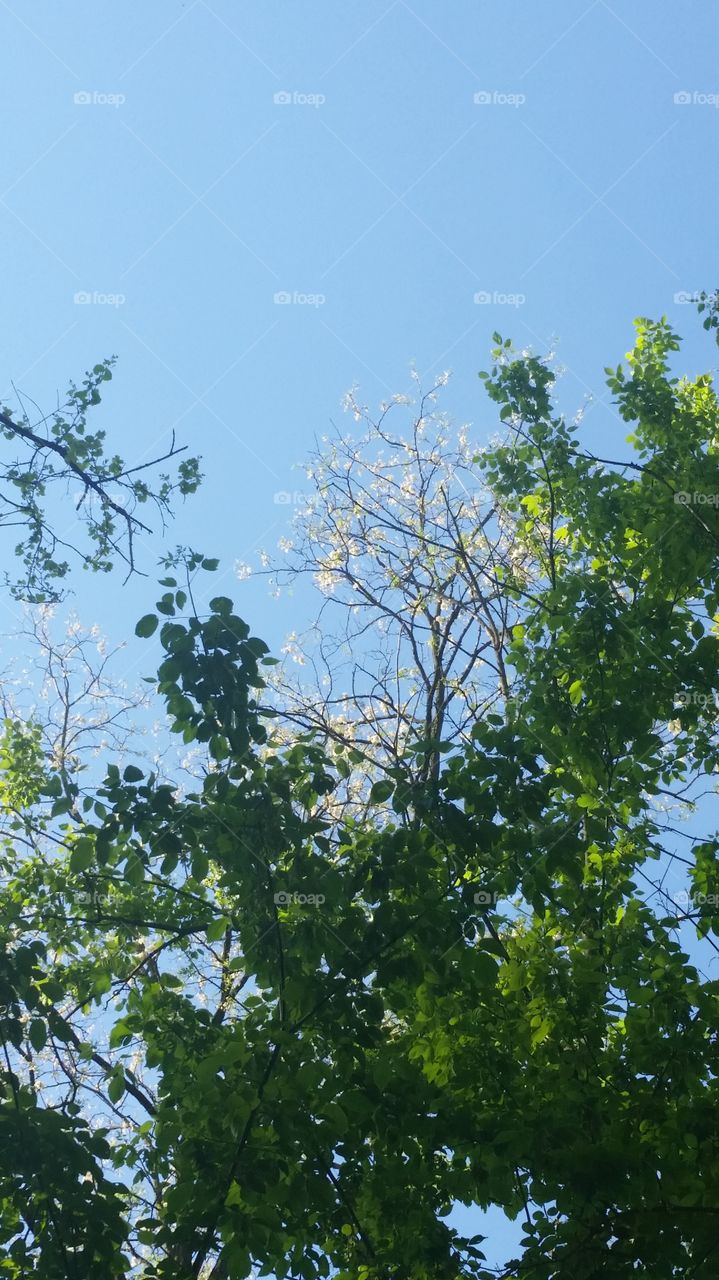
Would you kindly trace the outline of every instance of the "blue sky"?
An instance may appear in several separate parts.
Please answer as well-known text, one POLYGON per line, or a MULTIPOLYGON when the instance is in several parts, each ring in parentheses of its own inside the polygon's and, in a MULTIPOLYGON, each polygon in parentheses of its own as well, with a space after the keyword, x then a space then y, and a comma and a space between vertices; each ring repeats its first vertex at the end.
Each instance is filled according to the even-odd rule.
MULTIPOLYGON (((100 420, 129 457, 163 448, 172 430, 202 453, 207 477, 201 494, 180 514, 171 538, 200 545, 228 566, 281 535, 289 513, 272 495, 298 485, 291 467, 339 414, 340 395, 356 380, 368 405, 407 385, 410 360, 427 376, 447 367, 454 372, 444 403, 484 438, 495 422, 478 380, 495 328, 543 351, 556 335, 565 375, 561 395, 570 411, 590 392, 603 396, 602 370, 629 347, 633 315, 666 313, 689 333, 687 362, 700 367, 714 357, 690 306, 674 304, 674 293, 714 286, 716 233, 712 179, 716 166, 719 13, 711 6, 691 2, 678 11, 644 2, 497 6, 398 0, 306 4, 213 0, 13 5, 1 2, 0 21, 5 66, 0 91, 5 118, 0 198, 5 309, 0 393, 12 402, 11 381, 47 410, 68 379, 111 352, 120 359, 100 420), (76 293, 123 296, 124 302, 74 302, 76 293), (314 296, 315 302, 275 303, 279 292, 314 296)), ((118 633, 146 604, 149 587, 136 581, 119 597, 116 581, 78 583, 78 606, 118 633)), ((258 587, 242 586, 254 627, 277 645, 289 621, 258 587)), ((608 406, 598 402, 586 421, 593 441, 616 446, 623 434, 608 406)), ((151 567, 160 540, 145 553, 151 567)))
MULTIPOLYGON (((632 316, 665 314, 688 335, 682 362, 692 371, 713 364, 716 350, 679 294, 717 286, 715 182, 719 122, 718 9, 703 2, 658 6, 648 0, 500 4, 386 0, 245 3, 241 0, 34 1, 32 6, 0 1, 3 130, 0 217, 4 295, 0 396, 13 407, 13 383, 47 411, 67 382, 106 355, 118 354, 117 372, 97 419, 126 457, 137 461, 164 450, 172 431, 202 455, 206 479, 199 495, 181 510, 170 537, 222 557, 223 588, 274 648, 295 622, 292 603, 272 603, 262 586, 234 580, 231 565, 287 532, 288 508, 273 497, 303 484, 292 468, 339 416, 342 393, 356 381, 368 405, 407 387, 410 361, 427 377, 454 370, 443 404, 484 439, 497 425, 478 381, 495 329, 542 352, 558 340, 562 402, 570 413, 593 392, 585 429, 592 445, 620 451, 624 432, 604 397, 603 370, 630 347, 632 316)), ((151 584, 77 577, 75 604, 82 618, 121 638, 156 598, 151 584)), ((151 670, 148 645, 128 653, 128 669, 151 670)), ((144 565, 151 571, 163 543, 159 536, 143 546, 144 565)))

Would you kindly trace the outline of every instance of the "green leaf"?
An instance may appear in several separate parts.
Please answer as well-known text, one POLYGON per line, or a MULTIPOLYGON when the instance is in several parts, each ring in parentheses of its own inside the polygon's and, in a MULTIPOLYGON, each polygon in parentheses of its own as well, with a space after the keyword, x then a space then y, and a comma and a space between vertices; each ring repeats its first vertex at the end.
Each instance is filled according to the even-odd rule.
POLYGON ((159 620, 155 614, 147 614, 136 624, 135 633, 139 638, 148 638, 153 635, 158 625, 159 620))
POLYGON ((224 918, 220 918, 214 920, 209 923, 206 929, 206 935, 208 942, 215 942, 224 939, 229 922, 224 918))
POLYGON ((40 1019, 35 1019, 30 1024, 28 1035, 31 1044, 36 1052, 40 1052, 46 1044, 48 1032, 46 1023, 40 1019))
POLYGON ((94 841, 84 837, 80 837, 74 844, 71 851, 69 862, 69 867, 72 872, 81 872, 86 870, 94 863, 95 857, 94 841))
POLYGON ((112 1103, 117 1104, 121 1099, 125 1092, 125 1078, 122 1069, 117 1069, 108 1082, 107 1090, 108 1098, 112 1103))
POLYGON ((587 793, 583 793, 578 796, 576 800, 577 805, 582 809, 591 810, 600 807, 600 801, 595 797, 587 793))
POLYGON ((124 870, 124 877, 128 884, 135 886, 142 884, 144 879, 145 871, 143 862, 137 854, 133 852, 126 859, 124 870))
POLYGON ((388 779, 381 779, 373 784, 370 791, 370 801, 373 803, 382 803, 389 799, 392 795, 395 789, 395 783, 388 779))
POLYGON ((569 686, 569 691, 568 689, 571 705, 576 706, 581 702, 583 694, 583 685, 581 679, 575 679, 569 686))

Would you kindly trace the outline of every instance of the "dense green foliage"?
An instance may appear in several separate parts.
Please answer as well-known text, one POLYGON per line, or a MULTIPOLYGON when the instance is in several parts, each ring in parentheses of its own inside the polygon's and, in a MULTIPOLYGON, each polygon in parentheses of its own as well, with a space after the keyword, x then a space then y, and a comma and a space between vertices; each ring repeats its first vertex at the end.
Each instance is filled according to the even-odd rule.
MULTIPOLYGON (((261 696, 268 651, 221 596, 201 618, 193 606, 192 581, 217 565, 192 554, 176 562, 155 612, 138 623, 139 636, 159 635, 164 654, 155 683, 174 731, 207 753, 205 775, 187 795, 136 768, 111 766, 97 794, 48 772, 30 728, 7 725, 1 759, 6 826, 0 917, 4 1099, 0 1105, 0 1275, 58 1280, 139 1276, 146 1280, 239 1280, 252 1274, 351 1280, 489 1280, 480 1237, 462 1238, 445 1220, 453 1203, 497 1205, 526 1224, 522 1252, 501 1274, 535 1280, 586 1280, 590 1277, 713 1278, 719 1257, 718 982, 705 977, 683 948, 713 947, 719 927, 719 838, 675 834, 663 803, 712 784, 719 762, 716 728, 719 531, 719 411, 710 378, 677 379, 669 367, 679 342, 666 323, 641 320, 627 365, 607 375, 635 452, 626 465, 594 458, 553 406, 549 365, 498 340, 485 384, 510 434, 476 460, 537 568, 532 578, 498 567, 494 577, 520 617, 508 651, 512 696, 475 725, 469 749, 444 751, 438 778, 398 762, 373 789, 374 819, 336 823, 318 817, 318 803, 358 761, 340 752, 340 770, 310 737, 277 747, 261 696), (677 908, 664 883, 679 865, 687 878, 686 907, 677 908)), ((425 739, 411 749, 421 755, 440 749, 425 739)))

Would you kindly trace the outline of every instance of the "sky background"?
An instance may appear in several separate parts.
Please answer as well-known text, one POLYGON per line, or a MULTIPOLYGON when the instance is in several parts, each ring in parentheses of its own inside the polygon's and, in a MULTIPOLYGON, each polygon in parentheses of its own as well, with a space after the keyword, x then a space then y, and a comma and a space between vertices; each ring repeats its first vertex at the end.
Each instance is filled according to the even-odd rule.
MULTIPOLYGON (((118 355, 115 377, 93 420, 133 463, 165 451, 172 433, 202 456, 206 478, 199 494, 181 509, 168 537, 223 560, 209 590, 233 595, 254 629, 278 649, 305 602, 270 599, 264 584, 237 581, 232 568, 287 533, 292 508, 276 495, 307 488, 302 473, 291 470, 341 415, 341 396, 355 382, 368 406, 408 387, 412 361, 426 382, 447 368, 454 374, 441 403, 484 442, 497 423, 479 382, 495 329, 542 354, 554 346, 565 372, 559 398, 569 414, 593 395, 583 430, 591 447, 620 457, 625 430, 605 397, 603 366, 617 363, 631 345, 633 316, 666 314, 687 338, 681 360, 689 373, 713 365, 717 351, 681 295, 717 286, 716 202, 719 9, 702 2, 658 6, 650 0, 495 4, 390 0, 335 1, 147 0, 9 3, 0 0, 0 39, 3 48, 0 219, 4 289, 0 397, 16 411, 15 386, 47 412, 71 379, 107 355, 118 355)), ((128 634, 157 597, 151 581, 76 575, 74 607, 116 640, 128 634)), ((130 641, 126 672, 153 671, 152 645, 130 641)), ((140 560, 152 575, 163 540, 144 538, 140 560)), ((7 627, 18 611, 5 605, 7 627)))

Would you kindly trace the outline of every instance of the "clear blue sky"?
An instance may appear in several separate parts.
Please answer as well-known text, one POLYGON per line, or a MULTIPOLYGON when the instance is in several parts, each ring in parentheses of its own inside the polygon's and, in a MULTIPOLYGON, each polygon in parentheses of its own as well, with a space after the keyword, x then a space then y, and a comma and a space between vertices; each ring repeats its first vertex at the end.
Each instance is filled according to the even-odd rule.
MULTIPOLYGON (((510 6, 418 0, 251 4, 233 0, 147 0, 5 3, 0 1, 3 130, 0 199, 4 301, 0 395, 11 396, 11 380, 46 409, 69 378, 112 351, 120 360, 100 421, 133 458, 166 444, 172 428, 202 454, 208 479, 171 534, 231 563, 281 535, 289 513, 272 496, 299 483, 290 467, 339 413, 340 395, 358 379, 367 404, 406 387, 409 362, 428 375, 449 366, 455 374, 445 402, 483 438, 495 423, 478 381, 495 327, 543 350, 556 334, 568 409, 590 391, 603 395, 602 366, 621 357, 630 342, 633 315, 665 313, 697 335, 694 308, 673 303, 675 292, 716 285, 715 182, 719 109, 706 101, 675 104, 675 93, 719 94, 719 11, 706 3, 657 4, 519 0, 510 6), (274 303, 279 291, 325 296, 322 305, 274 303), (523 305, 474 303, 479 292, 525 295, 523 305), (126 296, 123 304, 73 302, 78 291, 126 296), (282 91, 298 100, 275 103, 282 91)), ((137 581, 118 602, 117 582, 82 581, 77 603, 114 631, 145 610, 148 588, 137 581)), ((248 583, 242 589, 254 627, 276 645, 291 621, 248 583)), ((586 421, 596 443, 617 443, 622 434, 608 407, 598 404, 586 421)), ((711 345, 695 338, 687 353, 698 365, 712 361, 711 345)))
MULTIPOLYGON (((127 457, 137 460, 165 447, 172 430, 203 455, 206 480, 198 496, 182 511, 170 536, 223 558, 224 583, 256 630, 276 647, 293 622, 288 605, 273 605, 261 587, 233 579, 232 564, 285 533, 288 511, 272 495, 302 486, 292 467, 337 416, 342 393, 357 380, 368 405, 407 386, 410 361, 427 376, 449 367, 455 372, 444 403, 483 438, 496 424, 478 381, 495 328, 543 351, 556 335, 566 375, 560 394, 570 411, 591 391, 598 397, 585 425, 592 444, 617 449, 624 433, 603 397, 603 366, 618 361, 630 344, 632 316, 666 314, 690 336, 683 358, 691 369, 711 364, 716 352, 676 293, 717 286, 716 203, 719 10, 703 0, 672 6, 637 0, 488 3, 417 0, 286 0, 127 0, 117 3, 0 0, 3 129, 0 211, 4 295, 0 395, 12 404, 12 381, 47 410, 67 381, 107 354, 119 355, 116 376, 98 420, 127 457), (80 293, 125 296, 121 305, 73 300, 80 293), (273 301, 280 291, 325 298, 321 303, 273 301)), ((119 637, 155 598, 149 585, 82 578, 76 583, 79 615, 119 637)), ((127 660, 152 669, 145 644, 127 660)), ((151 569, 160 539, 144 551, 151 569)))

